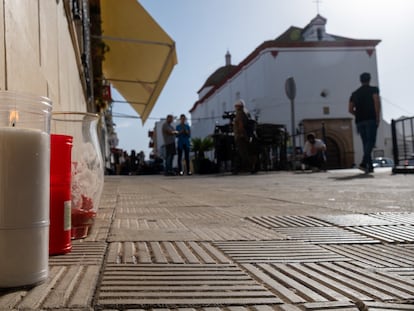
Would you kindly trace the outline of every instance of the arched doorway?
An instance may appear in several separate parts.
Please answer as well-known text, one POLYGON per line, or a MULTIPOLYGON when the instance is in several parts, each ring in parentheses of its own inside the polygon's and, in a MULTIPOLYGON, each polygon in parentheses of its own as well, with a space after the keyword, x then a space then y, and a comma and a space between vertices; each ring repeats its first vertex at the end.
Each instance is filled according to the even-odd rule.
POLYGON ((303 119, 302 121, 304 133, 314 132, 318 138, 322 138, 327 146, 327 169, 348 168, 352 167, 354 160, 353 140, 352 131, 352 119, 348 118, 336 118, 334 119, 303 119))
POLYGON ((326 168, 329 169, 335 169, 342 168, 341 161, 341 152, 338 143, 331 137, 327 136, 325 139, 327 159, 326 168))

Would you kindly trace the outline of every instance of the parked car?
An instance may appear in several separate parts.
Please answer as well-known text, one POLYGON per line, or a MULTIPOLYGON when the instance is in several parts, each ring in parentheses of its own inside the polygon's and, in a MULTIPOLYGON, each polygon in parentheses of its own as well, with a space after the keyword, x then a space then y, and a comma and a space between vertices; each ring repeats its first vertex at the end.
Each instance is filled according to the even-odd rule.
POLYGON ((414 157, 412 157, 410 158, 405 160, 404 162, 404 166, 414 166, 414 157))
POLYGON ((373 167, 394 167, 394 163, 393 159, 384 157, 377 157, 373 159, 373 167))

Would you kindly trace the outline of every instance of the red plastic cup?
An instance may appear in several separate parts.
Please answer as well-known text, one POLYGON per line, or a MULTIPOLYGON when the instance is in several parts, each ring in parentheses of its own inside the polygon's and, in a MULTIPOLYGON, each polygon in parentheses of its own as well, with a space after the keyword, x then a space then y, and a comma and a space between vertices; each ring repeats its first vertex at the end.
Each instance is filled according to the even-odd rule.
POLYGON ((71 156, 73 136, 52 134, 51 135, 50 181, 50 218, 49 241, 49 255, 55 255, 64 254, 70 252, 72 248, 71 239, 71 156))

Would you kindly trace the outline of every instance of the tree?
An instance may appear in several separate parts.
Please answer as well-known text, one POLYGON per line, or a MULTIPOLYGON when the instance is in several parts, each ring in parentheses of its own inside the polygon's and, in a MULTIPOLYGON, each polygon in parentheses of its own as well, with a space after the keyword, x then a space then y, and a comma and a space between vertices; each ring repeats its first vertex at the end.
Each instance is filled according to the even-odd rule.
POLYGON ((191 143, 191 149, 195 154, 195 158, 200 160, 205 158, 205 152, 208 151, 212 150, 214 146, 214 141, 209 137, 204 138, 200 138, 196 137, 197 138, 192 138, 191 143))
POLYGON ((201 174, 205 174, 213 172, 213 166, 210 160, 205 158, 205 152, 214 149, 214 140, 209 137, 205 138, 194 138, 191 140, 192 146, 191 150, 195 153, 195 158, 193 161, 193 165, 195 173, 201 174))

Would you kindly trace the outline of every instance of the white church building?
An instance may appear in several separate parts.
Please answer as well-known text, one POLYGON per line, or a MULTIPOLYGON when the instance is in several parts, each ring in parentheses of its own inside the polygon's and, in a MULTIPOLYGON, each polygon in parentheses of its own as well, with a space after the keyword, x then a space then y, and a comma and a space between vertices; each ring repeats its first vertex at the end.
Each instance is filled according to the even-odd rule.
MULTIPOLYGON (((228 123, 222 118, 223 112, 235 110, 233 106, 236 100, 243 99, 250 113, 260 123, 266 123, 284 125, 290 134, 292 128, 301 133, 314 132, 321 138, 323 123, 329 168, 348 168, 362 160, 362 145, 355 126, 353 117, 348 113, 348 103, 351 92, 360 86, 359 77, 362 72, 369 72, 372 78, 370 84, 378 86, 376 47, 381 40, 352 39, 326 33, 326 19, 318 14, 305 28, 291 27, 275 39, 263 42, 238 65, 232 65, 230 53, 225 56, 226 64, 212 74, 198 92, 199 98, 190 110, 191 115, 192 137, 204 137, 213 134, 215 125, 228 123), (296 94, 294 101, 294 127, 292 127, 292 107, 291 100, 287 97, 285 87, 286 80, 291 77, 295 80, 296 94)), ((377 143, 374 156, 391 156, 392 152, 389 125, 382 121, 378 131, 377 143)), ((303 136, 298 135, 295 146, 303 146, 303 136)))

